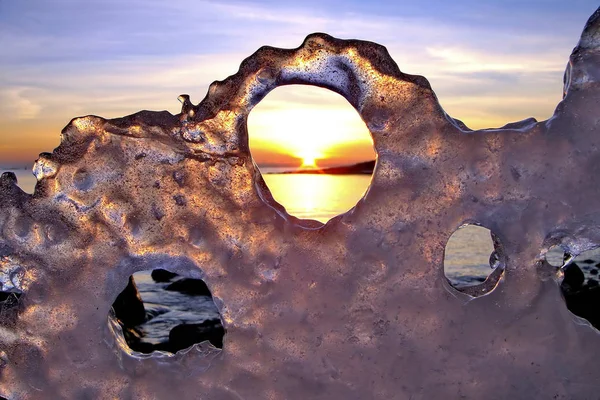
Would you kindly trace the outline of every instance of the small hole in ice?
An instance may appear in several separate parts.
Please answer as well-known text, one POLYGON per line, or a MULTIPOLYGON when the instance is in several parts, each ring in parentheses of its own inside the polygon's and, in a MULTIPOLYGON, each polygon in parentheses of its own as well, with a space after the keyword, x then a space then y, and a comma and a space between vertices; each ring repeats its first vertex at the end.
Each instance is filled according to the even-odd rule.
POLYGON ((552 246, 547 252, 545 257, 547 262, 551 265, 555 267, 560 267, 564 265, 565 259, 565 253, 563 249, 559 246, 552 246))
POLYGON ((129 282, 125 289, 118 296, 113 305, 111 318, 115 318, 121 327, 128 346, 134 351, 148 354, 155 351, 176 352, 206 341, 216 348, 222 348, 225 331, 221 321, 221 317, 208 288, 202 280, 189 278, 161 269, 156 269, 151 272, 147 271, 138 272, 129 278, 129 282))
POLYGON ((289 214, 302 219, 313 219, 325 223, 330 219, 353 208, 369 187, 376 157, 370 132, 358 113, 343 97, 332 91, 312 86, 293 85, 277 88, 265 97, 251 112, 248 119, 249 145, 253 156, 274 199, 286 208, 289 214))
MULTIPOLYGON (((599 284, 600 262, 600 248, 584 252, 571 260, 566 262, 560 269, 562 276, 560 287, 568 309, 574 314, 589 321, 596 329, 600 329, 600 288, 599 284)), ((571 256, 565 252, 565 260, 569 260, 571 256)))
POLYGON ((503 269, 500 256, 495 248, 490 229, 475 225, 470 224, 462 226, 451 235, 446 246, 444 256, 444 272, 447 279, 453 287, 470 295, 475 296, 482 295, 492 290, 496 285, 502 273, 503 269))

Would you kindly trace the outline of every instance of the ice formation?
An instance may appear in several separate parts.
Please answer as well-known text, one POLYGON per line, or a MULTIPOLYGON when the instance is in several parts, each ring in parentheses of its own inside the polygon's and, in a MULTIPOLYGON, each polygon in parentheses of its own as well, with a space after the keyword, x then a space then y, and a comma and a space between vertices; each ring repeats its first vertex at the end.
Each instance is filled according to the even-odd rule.
POLYGON ((10 173, 0 178, 0 280, 4 293, 22 293, 15 307, 2 307, 0 335, 0 394, 10 399, 107 398, 132 399, 192 399, 547 398, 598 398, 600 334, 567 310, 558 285, 559 273, 545 261, 545 251, 557 244, 573 255, 600 245, 599 213, 600 8, 589 20, 566 68, 563 97, 553 117, 540 123, 531 118, 492 130, 473 131, 444 112, 425 77, 402 74, 384 47, 370 42, 336 39, 324 34, 311 34, 297 50, 264 47, 242 62, 239 73, 211 85, 205 100, 194 106, 185 95, 181 114, 145 111, 113 120, 92 116, 73 119, 62 133, 62 144, 51 154, 42 154, 33 168, 38 181, 34 195, 23 193, 10 173), (378 158, 370 189, 355 208, 325 224, 292 218, 273 200, 249 154, 246 121, 250 109, 276 86, 297 83, 321 86, 340 93, 357 109, 373 135, 378 158), (133 272, 158 267, 205 280, 217 300, 226 330, 223 351, 202 345, 172 356, 129 353, 118 332, 106 322, 110 306, 133 272), (453 289, 443 276, 443 246, 456 228, 466 222, 482 224, 497 234, 499 257, 506 267, 495 289, 477 299, 453 289))

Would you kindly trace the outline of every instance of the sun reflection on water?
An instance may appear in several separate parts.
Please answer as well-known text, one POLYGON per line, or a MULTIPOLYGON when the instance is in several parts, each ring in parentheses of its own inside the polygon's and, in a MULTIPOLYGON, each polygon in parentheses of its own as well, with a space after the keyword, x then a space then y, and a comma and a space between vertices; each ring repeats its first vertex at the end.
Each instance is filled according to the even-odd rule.
POLYGON ((324 223, 333 217, 349 210, 361 199, 368 187, 371 179, 370 175, 338 175, 316 174, 265 174, 263 177, 276 201, 283 205, 288 213, 297 217, 315 219, 324 223))

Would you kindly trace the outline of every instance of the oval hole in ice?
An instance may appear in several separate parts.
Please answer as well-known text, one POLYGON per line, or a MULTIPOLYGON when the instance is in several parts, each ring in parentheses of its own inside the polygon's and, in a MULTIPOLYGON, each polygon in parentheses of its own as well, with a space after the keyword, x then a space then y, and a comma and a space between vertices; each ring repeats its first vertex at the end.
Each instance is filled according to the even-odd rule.
POLYGON ((376 157, 370 132, 358 113, 341 95, 326 89, 301 84, 275 88, 250 113, 248 119, 249 144, 252 155, 274 199, 286 208, 287 213, 299 218, 317 220, 323 223, 355 206, 369 187, 376 157))
POLYGON ((187 278, 163 269, 156 269, 152 271, 137 272, 129 278, 128 285, 117 297, 113 304, 110 318, 114 318, 121 327, 125 341, 132 351, 149 354, 155 351, 174 353, 207 341, 216 348, 222 348, 225 331, 222 323, 221 316, 213 300, 211 292, 201 279, 187 278))
POLYGON ((503 271, 499 246, 494 244, 492 234, 489 229, 473 224, 467 224, 458 228, 450 237, 446 245, 444 255, 444 274, 449 283, 456 289, 475 297, 485 294, 494 289, 503 271))
MULTIPOLYGON (((593 326, 597 329, 600 329, 600 288, 599 284, 600 254, 600 248, 596 248, 582 253, 573 258, 569 263, 568 261, 559 269, 560 286, 563 297, 569 310, 576 315, 587 320, 593 326)), ((569 260, 571 255, 565 254, 565 259, 569 260)))
POLYGON ((561 246, 556 245, 551 247, 548 251, 545 256, 547 262, 551 265, 555 267, 560 267, 564 265, 565 259, 565 253, 561 246))

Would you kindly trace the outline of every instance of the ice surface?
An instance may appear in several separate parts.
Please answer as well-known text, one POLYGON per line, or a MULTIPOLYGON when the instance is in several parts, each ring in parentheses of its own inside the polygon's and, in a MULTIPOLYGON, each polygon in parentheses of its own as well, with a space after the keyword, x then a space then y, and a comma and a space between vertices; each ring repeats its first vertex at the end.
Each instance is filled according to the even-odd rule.
POLYGON ((558 286, 559 273, 544 260, 547 249, 558 244, 575 256, 600 244, 600 142, 600 9, 591 17, 568 63, 564 98, 549 121, 524 120, 501 129, 473 131, 444 113, 425 77, 402 74, 383 46, 368 42, 339 40, 323 34, 310 35, 297 50, 262 48, 242 63, 239 72, 223 81, 213 83, 206 98, 196 106, 183 96, 183 114, 144 111, 112 121, 93 116, 73 119, 62 133, 62 144, 51 154, 42 154, 33 169, 39 181, 33 196, 22 192, 8 173, 0 178, 1 282, 5 291, 23 291, 16 319, 2 315, 0 334, 0 394, 10 399, 108 398, 131 399, 179 399, 560 398, 598 398, 600 334, 567 310, 558 286), (276 86, 297 83, 322 86, 342 94, 359 112, 373 135, 378 158, 371 187, 355 208, 323 225, 290 217, 272 198, 249 154, 246 121, 250 109, 276 86), (145 356, 128 352, 123 341, 107 323, 110 306, 133 272, 161 267, 208 282, 227 329, 222 352, 205 345, 173 356, 145 356), (475 299, 449 286, 443 274, 444 247, 453 230, 465 223, 478 223, 494 231, 502 245, 499 256, 505 267, 504 276, 494 290, 475 299))

